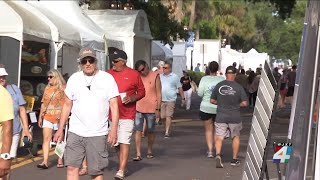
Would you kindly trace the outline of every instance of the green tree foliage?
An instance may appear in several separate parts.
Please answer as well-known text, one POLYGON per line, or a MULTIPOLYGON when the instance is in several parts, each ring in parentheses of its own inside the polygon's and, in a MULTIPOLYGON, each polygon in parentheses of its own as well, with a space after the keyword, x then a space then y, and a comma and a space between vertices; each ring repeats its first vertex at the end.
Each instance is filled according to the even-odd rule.
POLYGON ((149 24, 152 35, 154 39, 161 40, 165 43, 171 43, 172 40, 176 40, 178 37, 181 38, 185 38, 185 33, 183 29, 183 26, 175 20, 169 17, 169 13, 168 8, 162 5, 160 1, 156 0, 149 0, 148 3, 138 1, 134 1, 134 5, 135 9, 143 9, 146 13, 148 17, 149 24))

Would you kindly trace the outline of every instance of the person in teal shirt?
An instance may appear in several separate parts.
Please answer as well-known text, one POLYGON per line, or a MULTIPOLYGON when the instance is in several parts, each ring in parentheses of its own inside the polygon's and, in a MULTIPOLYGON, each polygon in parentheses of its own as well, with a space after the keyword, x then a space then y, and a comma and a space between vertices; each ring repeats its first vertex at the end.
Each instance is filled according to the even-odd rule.
POLYGON ((204 122, 205 134, 208 149, 207 153, 207 157, 209 158, 213 158, 214 136, 214 124, 217 111, 217 106, 213 104, 210 103, 210 98, 213 90, 217 84, 225 79, 224 77, 216 75, 219 68, 219 64, 215 61, 211 61, 213 62, 210 62, 208 68, 210 72, 210 74, 201 78, 198 89, 198 95, 203 98, 202 99, 200 106, 200 111, 199 115, 200 119, 204 122))

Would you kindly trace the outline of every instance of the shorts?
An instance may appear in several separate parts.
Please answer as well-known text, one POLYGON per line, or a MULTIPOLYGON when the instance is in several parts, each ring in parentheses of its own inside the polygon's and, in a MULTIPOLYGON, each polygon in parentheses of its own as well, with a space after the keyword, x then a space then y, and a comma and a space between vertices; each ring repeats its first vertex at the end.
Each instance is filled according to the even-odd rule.
POLYGON ((150 133, 153 133, 155 131, 155 127, 156 117, 155 113, 144 113, 136 112, 136 117, 134 123, 135 121, 135 130, 137 131, 141 131, 142 133, 143 129, 144 120, 146 120, 147 125, 148 129, 149 134, 150 133))
POLYGON ((11 158, 15 158, 17 154, 18 144, 19 146, 20 140, 20 133, 16 133, 18 134, 14 134, 12 138, 12 142, 10 152, 10 156, 11 158))
MULTIPOLYGON (((120 144, 130 144, 133 131, 134 127, 134 120, 130 119, 119 119, 119 121, 117 133, 117 143, 113 146, 118 146, 120 144)), ((110 126, 110 130, 112 126, 112 121, 109 121, 110 126)))
POLYGON ((68 132, 67 143, 65 149, 64 156, 65 166, 71 166, 80 168, 83 161, 85 157, 87 162, 88 170, 88 174, 94 176, 101 175, 105 172, 103 171, 108 165, 108 157, 109 155, 107 149, 107 135, 102 136, 86 137, 79 136, 71 132, 68 132))
POLYGON ((229 133, 232 138, 236 136, 240 136, 240 131, 242 128, 242 122, 240 123, 235 124, 227 123, 219 123, 215 122, 215 131, 216 129, 215 133, 217 136, 228 137, 229 133))
POLYGON ((201 111, 200 110, 199 115, 200 120, 206 121, 207 120, 212 119, 213 122, 215 122, 216 114, 214 114, 206 113, 201 111))
POLYGON ((51 123, 50 121, 43 119, 42 129, 43 128, 49 128, 54 130, 58 130, 59 124, 57 123, 51 123))
POLYGON ((293 96, 294 92, 294 86, 290 87, 288 87, 288 90, 286 96, 287 97, 293 96))
POLYGON ((164 100, 161 104, 161 118, 172 117, 174 112, 175 104, 175 102, 164 102, 164 100))

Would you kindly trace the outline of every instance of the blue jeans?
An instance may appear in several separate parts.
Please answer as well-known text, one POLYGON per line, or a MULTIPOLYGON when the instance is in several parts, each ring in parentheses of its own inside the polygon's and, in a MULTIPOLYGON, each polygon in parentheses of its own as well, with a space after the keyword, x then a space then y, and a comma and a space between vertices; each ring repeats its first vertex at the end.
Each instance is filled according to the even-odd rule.
POLYGON ((148 130, 149 133, 153 133, 155 130, 155 125, 156 117, 155 113, 144 113, 136 112, 135 125, 135 130, 137 131, 141 131, 142 133, 143 129, 143 124, 145 119, 147 124, 148 130))

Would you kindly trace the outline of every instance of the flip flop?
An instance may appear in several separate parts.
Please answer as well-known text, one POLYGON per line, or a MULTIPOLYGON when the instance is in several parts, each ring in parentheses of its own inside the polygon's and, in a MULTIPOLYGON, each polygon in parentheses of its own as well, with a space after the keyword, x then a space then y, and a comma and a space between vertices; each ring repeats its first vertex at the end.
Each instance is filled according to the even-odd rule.
POLYGON ((57 168, 64 168, 64 164, 57 164, 57 168))
POLYGON ((151 154, 147 154, 147 158, 150 159, 154 158, 153 154, 149 153, 151 154))
POLYGON ((136 156, 138 157, 133 158, 133 161, 141 161, 142 160, 141 156, 136 156))

